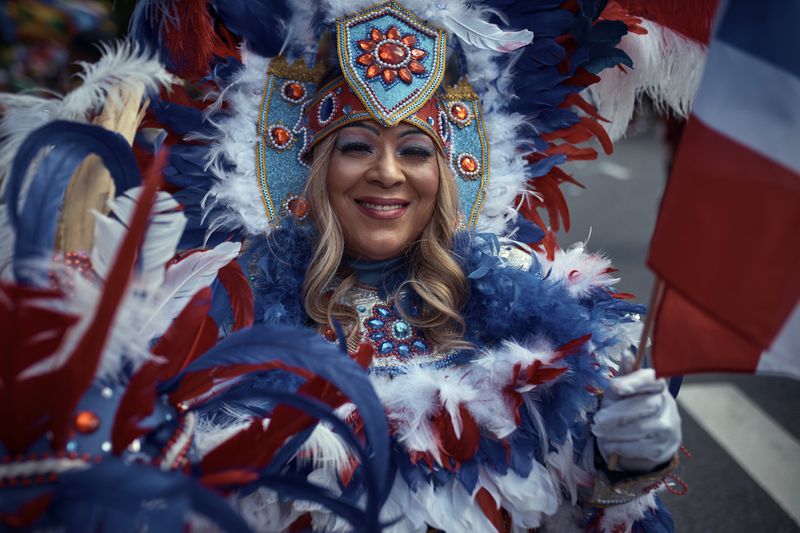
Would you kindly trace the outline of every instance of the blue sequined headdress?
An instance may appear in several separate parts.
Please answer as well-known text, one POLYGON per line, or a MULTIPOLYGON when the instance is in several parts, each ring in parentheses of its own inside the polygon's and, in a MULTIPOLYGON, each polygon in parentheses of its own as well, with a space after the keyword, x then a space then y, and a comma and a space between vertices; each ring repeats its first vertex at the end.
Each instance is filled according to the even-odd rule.
MULTIPOLYGON (((328 0, 301 5, 280 0, 210 0, 209 25, 219 26, 242 40, 242 47, 224 52, 224 42, 216 41, 204 48, 210 71, 202 69, 195 50, 191 64, 171 42, 191 33, 158 11, 142 9, 133 25, 143 40, 159 45, 166 62, 187 79, 218 86, 219 102, 203 115, 173 105, 158 109, 158 118, 176 132, 190 133, 200 143, 172 151, 170 180, 183 191, 185 205, 201 205, 196 214, 190 210, 190 228, 211 240, 270 232, 290 212, 301 218, 308 208, 301 196, 308 173, 308 157, 315 143, 353 121, 372 120, 387 127, 404 121, 422 129, 436 142, 457 180, 465 226, 502 235, 511 233, 529 244, 569 223, 559 185, 572 179, 558 167, 569 160, 593 158, 594 149, 574 147, 595 136, 607 151, 610 146, 595 109, 580 93, 599 79, 597 73, 608 67, 631 62, 615 45, 628 29, 619 14, 583 0, 576 4, 533 0, 526 2, 449 0, 445 3, 411 0, 374 5, 365 0, 328 0), (217 180, 202 182, 197 167, 212 172, 217 180), (499 25, 531 29, 509 31, 499 25)), ((177 0, 153 0, 179 6, 177 0)))
POLYGON ((344 126, 358 121, 373 120, 386 127, 405 122, 421 129, 432 138, 448 161, 458 184, 460 202, 465 224, 474 228, 489 178, 489 151, 478 96, 464 79, 455 87, 442 89, 446 63, 447 38, 445 30, 430 25, 396 3, 388 2, 336 20, 336 54, 342 75, 317 87, 321 73, 318 61, 316 73, 300 62, 289 65, 281 56, 271 62, 262 94, 258 128, 260 140, 257 150, 257 175, 266 213, 272 225, 277 226, 288 213, 304 218, 308 209, 302 194, 307 179, 309 154, 319 141, 344 126))

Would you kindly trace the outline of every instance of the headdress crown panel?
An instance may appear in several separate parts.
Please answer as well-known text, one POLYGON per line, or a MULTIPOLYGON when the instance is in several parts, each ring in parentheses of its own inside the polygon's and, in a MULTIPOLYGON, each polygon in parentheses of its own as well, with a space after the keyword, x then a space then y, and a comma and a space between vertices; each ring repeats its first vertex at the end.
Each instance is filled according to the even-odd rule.
POLYGON ((433 97, 444 76, 446 48, 446 35, 444 30, 427 24, 394 2, 388 2, 336 21, 338 58, 340 66, 349 86, 358 97, 374 119, 385 126, 394 126, 407 117, 415 113, 433 97))

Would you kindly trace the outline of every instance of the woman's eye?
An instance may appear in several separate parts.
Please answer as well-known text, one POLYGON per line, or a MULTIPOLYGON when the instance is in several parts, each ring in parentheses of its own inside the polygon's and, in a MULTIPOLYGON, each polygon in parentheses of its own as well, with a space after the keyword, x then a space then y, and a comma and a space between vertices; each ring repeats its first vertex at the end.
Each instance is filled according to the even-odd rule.
POLYGON ((433 156, 433 152, 430 148, 422 147, 412 146, 410 147, 403 148, 400 152, 401 155, 406 156, 424 158, 428 158, 433 156))
POLYGON ((369 144, 362 142, 350 141, 352 142, 344 142, 338 149, 343 153, 372 153, 373 147, 369 144))

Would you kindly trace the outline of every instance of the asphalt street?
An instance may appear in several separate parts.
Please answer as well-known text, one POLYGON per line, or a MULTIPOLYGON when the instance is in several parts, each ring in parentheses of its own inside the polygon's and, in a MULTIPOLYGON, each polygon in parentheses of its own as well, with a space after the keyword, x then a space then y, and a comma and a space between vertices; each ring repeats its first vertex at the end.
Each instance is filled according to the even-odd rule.
MULTIPOLYGON (((666 495, 665 500, 675 519, 676 531, 690 533, 721 532, 798 532, 800 526, 800 381, 779 377, 706 374, 686 377, 678 398, 683 422, 684 446, 692 456, 684 456, 678 474, 688 484, 688 492, 681 496, 666 495)), ((572 227, 568 234, 559 233, 559 243, 564 247, 587 238, 591 232, 587 249, 606 253, 613 261, 622 278, 617 289, 636 294, 639 301, 648 302, 654 277, 645 265, 646 255, 666 177, 667 152, 658 129, 640 122, 641 131, 616 144, 615 155, 592 162, 572 165, 568 170, 586 186, 585 190, 567 185, 566 194, 572 217, 572 227)))

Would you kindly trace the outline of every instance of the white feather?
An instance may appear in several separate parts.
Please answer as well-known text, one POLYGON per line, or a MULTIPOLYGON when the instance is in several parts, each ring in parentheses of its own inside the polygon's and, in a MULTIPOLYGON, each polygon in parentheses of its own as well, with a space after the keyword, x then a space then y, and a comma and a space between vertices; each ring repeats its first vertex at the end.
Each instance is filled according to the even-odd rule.
POLYGON ((166 271, 163 285, 151 302, 150 310, 151 318, 142 326, 142 335, 148 338, 152 338, 161 335, 194 295, 200 290, 211 285, 220 269, 237 257, 241 247, 241 243, 225 242, 210 250, 193 253, 181 261, 169 267, 166 271))
POLYGON ((605 69, 600 75, 601 81, 584 91, 601 115, 611 122, 604 125, 611 139, 616 140, 623 136, 632 117, 636 103, 643 94, 649 96, 660 110, 670 110, 680 117, 688 116, 703 70, 707 47, 665 27, 644 19, 641 24, 647 31, 646 35, 629 34, 623 37, 619 47, 631 57, 635 68, 631 72, 618 69, 605 69))
MULTIPOLYGON (((166 263, 174 257, 178 243, 186 223, 186 218, 180 210, 180 206, 168 193, 160 191, 153 207, 150 221, 140 253, 141 268, 136 279, 142 288, 159 287, 163 282, 166 263)), ((137 187, 127 191, 115 199, 109 199, 108 204, 116 219, 94 212, 95 220, 95 235, 91 258, 94 269, 101 278, 105 279, 129 226, 129 222, 135 208, 142 187, 137 187)))
POLYGON ((497 52, 509 52, 530 44, 533 39, 533 32, 526 30, 508 32, 501 29, 496 25, 477 18, 474 13, 464 12, 457 15, 449 13, 445 14, 443 21, 446 28, 465 42, 477 48, 487 49, 497 52))
POLYGON ((171 85, 175 80, 158 61, 153 54, 142 49, 135 42, 122 40, 114 44, 101 44, 102 58, 95 64, 79 63, 84 71, 77 76, 82 79, 82 85, 63 97, 47 98, 29 95, 9 94, 0 94, 0 105, 4 111, 0 124, 0 180, 8 169, 19 147, 27 135, 47 122, 60 119, 82 122, 90 120, 103 106, 112 89, 116 87, 157 91, 159 87, 171 85))

